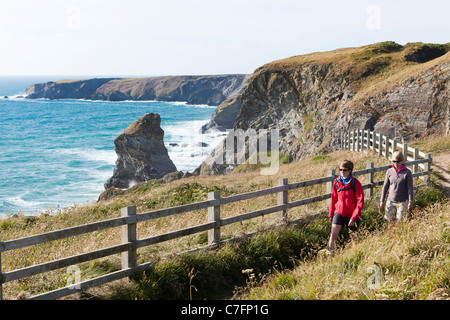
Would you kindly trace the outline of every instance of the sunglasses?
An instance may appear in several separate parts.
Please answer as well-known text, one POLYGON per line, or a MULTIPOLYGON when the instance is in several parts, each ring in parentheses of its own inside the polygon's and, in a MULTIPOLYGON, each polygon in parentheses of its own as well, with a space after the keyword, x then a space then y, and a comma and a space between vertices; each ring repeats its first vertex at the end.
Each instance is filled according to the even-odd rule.
POLYGON ((346 172, 350 170, 346 169, 339 168, 339 171, 346 172))
POLYGON ((403 161, 393 160, 391 161, 394 163, 399 163, 403 161))

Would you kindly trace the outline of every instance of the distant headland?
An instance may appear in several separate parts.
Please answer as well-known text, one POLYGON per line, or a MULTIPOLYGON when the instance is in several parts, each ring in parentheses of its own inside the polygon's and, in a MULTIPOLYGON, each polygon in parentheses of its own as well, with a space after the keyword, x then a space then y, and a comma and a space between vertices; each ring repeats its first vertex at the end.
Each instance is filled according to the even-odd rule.
POLYGON ((228 98, 241 93, 245 86, 250 75, 240 74, 224 75, 186 76, 169 76, 138 78, 99 78, 79 80, 61 80, 29 85, 26 90, 26 98, 31 99, 41 98, 54 99, 78 99, 99 100, 118 101, 135 100, 142 101, 146 100, 167 101, 184 101, 190 104, 204 104, 212 106, 217 106, 228 98))

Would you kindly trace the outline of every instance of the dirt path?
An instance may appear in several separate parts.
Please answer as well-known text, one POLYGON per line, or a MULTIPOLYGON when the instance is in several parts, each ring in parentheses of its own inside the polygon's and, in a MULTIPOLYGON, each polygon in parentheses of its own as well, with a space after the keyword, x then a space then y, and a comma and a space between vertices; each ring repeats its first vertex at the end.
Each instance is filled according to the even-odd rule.
POLYGON ((445 181, 441 180, 439 180, 443 187, 447 198, 450 198, 450 152, 446 152, 444 153, 433 157, 432 165, 432 169, 439 172, 445 179, 445 181))

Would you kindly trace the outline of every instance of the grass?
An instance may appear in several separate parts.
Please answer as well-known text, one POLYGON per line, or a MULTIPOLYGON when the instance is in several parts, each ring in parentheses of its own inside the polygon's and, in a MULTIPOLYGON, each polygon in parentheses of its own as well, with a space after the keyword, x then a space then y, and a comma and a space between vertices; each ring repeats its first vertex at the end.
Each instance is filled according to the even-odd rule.
POLYGON ((415 148, 417 147, 421 151, 425 153, 432 153, 432 157, 438 155, 444 152, 448 152, 450 149, 450 136, 434 135, 436 136, 432 136, 425 138, 420 138, 410 143, 409 146, 415 148))
POLYGON ((227 245, 218 251, 205 251, 177 256, 169 261, 162 262, 155 265, 139 279, 135 281, 134 286, 129 292, 129 299, 199 299, 220 297, 233 291, 236 285, 245 285, 249 275, 241 270, 251 270, 251 274, 257 274, 258 280, 263 275, 278 267, 284 268, 293 266, 295 260, 306 255, 313 247, 310 243, 315 243, 317 237, 322 238, 326 236, 327 231, 325 225, 321 229, 317 225, 303 228, 289 229, 279 232, 271 232, 258 235, 236 245, 227 245), (191 286, 196 287, 193 293, 191 286))
POLYGON ((362 230, 361 239, 345 243, 333 259, 317 257, 307 261, 301 261, 294 270, 277 272, 263 281, 245 286, 235 295, 235 299, 305 299, 309 300, 324 299, 338 300, 347 299, 369 300, 388 299, 427 299, 432 292, 439 288, 450 289, 450 202, 430 203, 423 211, 417 211, 412 219, 404 223, 399 223, 391 227, 384 226, 373 231, 362 230))
MULTIPOLYGON (((135 281, 120 280, 97 288, 90 289, 81 295, 69 298, 82 299, 193 299, 230 297, 237 286, 243 287, 239 292, 247 292, 246 285, 257 283, 283 270, 295 268, 299 262, 314 259, 316 251, 325 245, 329 231, 329 223, 326 217, 300 227, 264 232, 237 245, 227 245, 220 250, 177 255, 184 251, 207 243, 207 234, 202 233, 138 250, 138 263, 157 261, 153 268, 135 281), (241 270, 252 270, 245 273, 241 270)), ((325 176, 330 169, 337 168, 341 159, 350 158, 355 164, 355 170, 364 169, 367 163, 375 161, 375 166, 387 165, 387 160, 376 156, 374 152, 350 153, 344 150, 321 156, 313 160, 305 159, 280 165, 279 173, 272 176, 261 176, 258 170, 230 174, 225 176, 195 177, 164 183, 160 181, 150 181, 135 187, 130 191, 110 199, 91 204, 81 204, 59 210, 49 208, 46 212, 30 216, 19 215, 0 220, 0 233, 2 241, 28 236, 88 223, 119 217, 121 208, 136 204, 138 213, 198 201, 207 200, 207 192, 219 190, 225 196, 276 186, 279 179, 289 177, 289 182, 303 181, 325 176)), ((6 272, 53 260, 120 244, 120 229, 114 228, 2 253, 2 271, 6 272)), ((3 293, 6 299, 13 299, 21 295, 35 294, 65 286, 68 280, 68 273, 63 269, 4 284, 3 293)), ((137 232, 140 239, 207 222, 207 210, 197 211, 139 223, 137 232)), ((264 230, 278 222, 275 214, 220 228, 223 240, 241 236, 246 233, 264 230)), ((221 217, 228 217, 277 204, 276 194, 222 206, 221 217)), ((78 265, 83 280, 120 269, 120 255, 116 255, 78 265)), ((324 201, 288 210, 288 218, 292 220, 328 210, 324 201)), ((383 225, 377 214, 376 204, 368 202, 365 210, 366 232, 378 232, 383 225)), ((417 193, 417 204, 423 198, 422 210, 427 210, 429 204, 442 201, 437 186, 431 185, 429 190, 417 193)), ((310 197, 325 192, 325 186, 321 185, 289 191, 289 201, 310 197)), ((376 173, 375 181, 384 179, 384 173, 376 173)), ((348 236, 344 234, 339 245, 347 244, 348 236)), ((426 149, 430 145, 425 142, 420 146, 426 149)))
POLYGON ((317 155, 311 158, 311 162, 318 161, 320 161, 328 159, 329 157, 328 155, 320 154, 322 155, 317 155))

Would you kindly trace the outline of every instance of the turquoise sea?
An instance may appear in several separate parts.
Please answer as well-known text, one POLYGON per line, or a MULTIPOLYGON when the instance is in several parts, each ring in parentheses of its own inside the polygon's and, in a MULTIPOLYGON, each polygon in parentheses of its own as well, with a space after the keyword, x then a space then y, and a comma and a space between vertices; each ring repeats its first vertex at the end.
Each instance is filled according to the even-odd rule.
POLYGON ((103 185, 112 174, 117 157, 114 148, 114 139, 133 122, 146 113, 158 113, 161 117, 161 126, 165 133, 164 140, 170 156, 179 171, 194 171, 223 137, 221 133, 199 134, 200 127, 207 122, 215 111, 215 107, 200 105, 187 105, 183 102, 130 101, 116 102, 107 101, 27 99, 23 97, 27 86, 31 84, 61 79, 66 77, 53 77, 4 77, 0 79, 0 215, 17 213, 32 214, 40 213, 44 210, 68 207, 72 205, 94 202, 104 190, 103 185))

